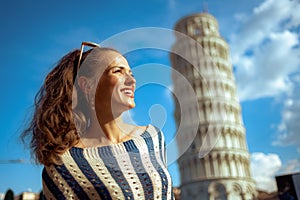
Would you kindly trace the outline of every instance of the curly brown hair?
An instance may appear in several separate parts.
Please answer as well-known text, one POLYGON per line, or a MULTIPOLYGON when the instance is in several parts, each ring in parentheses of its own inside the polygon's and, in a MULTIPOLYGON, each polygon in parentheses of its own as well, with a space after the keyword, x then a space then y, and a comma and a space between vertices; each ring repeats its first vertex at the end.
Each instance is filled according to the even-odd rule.
POLYGON ((46 77, 42 86, 35 97, 34 106, 35 109, 31 120, 28 127, 23 131, 21 138, 26 144, 26 138, 30 137, 30 147, 36 162, 48 166, 52 164, 60 164, 60 155, 78 143, 80 139, 80 135, 86 130, 88 124, 87 122, 90 115, 90 106, 85 96, 75 81, 77 76, 83 76, 91 78, 100 76, 98 72, 104 69, 109 62, 103 52, 106 51, 113 51, 121 54, 117 50, 109 48, 96 47, 83 53, 80 65, 80 71, 77 72, 77 67, 79 58, 80 50, 75 50, 69 53, 62 58, 55 67, 46 77))
MULTIPOLYGON (((27 137, 30 137, 30 146, 32 154, 35 158, 36 162, 46 165, 56 164, 60 163, 60 155, 79 142, 79 135, 77 132, 73 117, 72 100, 72 96, 74 83, 77 72, 76 66, 77 67, 80 51, 78 50, 74 50, 63 57, 54 68, 46 77, 44 83, 38 92, 35 97, 34 104, 35 109, 31 120, 28 127, 23 131, 21 138, 25 143, 27 137)), ((92 50, 83 53, 82 62, 85 58, 92 50)))

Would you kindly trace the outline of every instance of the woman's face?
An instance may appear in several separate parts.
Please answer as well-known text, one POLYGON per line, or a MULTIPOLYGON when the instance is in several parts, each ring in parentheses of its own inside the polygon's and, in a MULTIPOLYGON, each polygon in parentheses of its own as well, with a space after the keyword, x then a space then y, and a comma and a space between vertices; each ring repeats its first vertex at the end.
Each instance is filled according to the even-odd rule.
POLYGON ((136 84, 136 81, 132 74, 131 68, 129 66, 127 60, 123 56, 116 52, 112 51, 105 52, 105 53, 110 63, 100 78, 96 91, 95 96, 95 104, 96 110, 100 111, 105 108, 110 108, 113 112, 118 114, 123 112, 134 107, 135 107, 134 96, 134 92, 136 84))

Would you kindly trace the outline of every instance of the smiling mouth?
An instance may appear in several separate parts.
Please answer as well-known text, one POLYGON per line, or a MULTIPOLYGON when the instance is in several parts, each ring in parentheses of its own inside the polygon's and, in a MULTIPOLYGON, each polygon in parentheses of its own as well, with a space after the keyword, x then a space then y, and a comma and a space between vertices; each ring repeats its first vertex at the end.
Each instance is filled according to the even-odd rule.
POLYGON ((133 98, 134 96, 134 91, 132 89, 126 88, 127 89, 122 89, 121 92, 122 92, 127 96, 133 98))

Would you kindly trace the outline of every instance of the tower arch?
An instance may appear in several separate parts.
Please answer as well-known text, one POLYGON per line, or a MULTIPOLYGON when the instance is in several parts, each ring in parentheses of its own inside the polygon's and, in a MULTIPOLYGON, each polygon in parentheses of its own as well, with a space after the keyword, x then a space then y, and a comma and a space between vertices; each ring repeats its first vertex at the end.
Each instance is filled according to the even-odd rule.
MULTIPOLYGON (((241 112, 241 107, 236 94, 236 85, 230 60, 229 46, 226 41, 220 36, 217 19, 208 13, 199 13, 184 17, 177 22, 174 29, 190 37, 194 42, 186 41, 178 36, 173 47, 174 52, 181 52, 192 62, 187 62, 178 55, 174 54, 170 55, 171 62, 174 69, 182 74, 191 84, 197 96, 199 119, 199 128, 196 136, 191 146, 181 157, 178 161, 180 167, 181 181, 181 189, 182 199, 232 199, 233 196, 243 199, 252 199, 256 196, 255 185, 250 175, 249 154, 246 143, 245 130, 242 119, 241 112), (214 145, 210 152, 203 157, 199 157, 201 148, 205 141, 209 145, 214 145)), ((189 96, 184 94, 184 89, 177 80, 173 77, 173 83, 175 91, 182 91, 183 99, 186 99, 187 104, 180 105, 183 112, 188 112, 192 109, 188 103, 189 96)), ((179 123, 180 110, 177 106, 175 109, 175 117, 179 123)), ((188 122, 193 123, 192 116, 188 122)), ((181 148, 179 141, 178 143, 179 149, 181 148)))

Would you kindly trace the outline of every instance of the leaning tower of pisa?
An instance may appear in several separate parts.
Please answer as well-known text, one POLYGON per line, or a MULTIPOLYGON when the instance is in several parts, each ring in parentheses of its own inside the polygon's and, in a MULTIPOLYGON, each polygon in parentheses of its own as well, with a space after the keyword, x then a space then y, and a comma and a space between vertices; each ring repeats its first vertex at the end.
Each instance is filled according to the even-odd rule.
MULTIPOLYGON (((185 55, 184 58, 178 54, 171 54, 171 61, 173 68, 181 74, 187 79, 194 89, 198 104, 197 110, 199 118, 199 127, 192 143, 178 160, 181 179, 181 184, 180 188, 182 200, 191 199, 235 200, 256 199, 257 195, 254 182, 250 172, 249 154, 246 142, 245 130, 241 115, 241 107, 237 98, 235 81, 230 60, 228 43, 220 36, 217 20, 211 15, 207 13, 199 13, 182 18, 175 24, 175 31, 183 33, 193 40, 187 40, 177 37, 176 41, 173 47, 173 52, 180 52, 185 55)), ((180 122, 180 112, 190 112, 195 111, 195 107, 192 109, 190 103, 175 107, 175 117, 178 125, 180 122)), ((182 85, 177 80, 175 75, 173 78, 174 90, 180 92, 185 90, 182 85)), ((191 117, 183 129, 188 139, 189 129, 195 119, 191 117)), ((183 148, 181 144, 185 140, 185 136, 181 136, 178 146, 179 150, 183 148)), ((185 95, 186 102, 189 102, 190 95, 185 95)))

